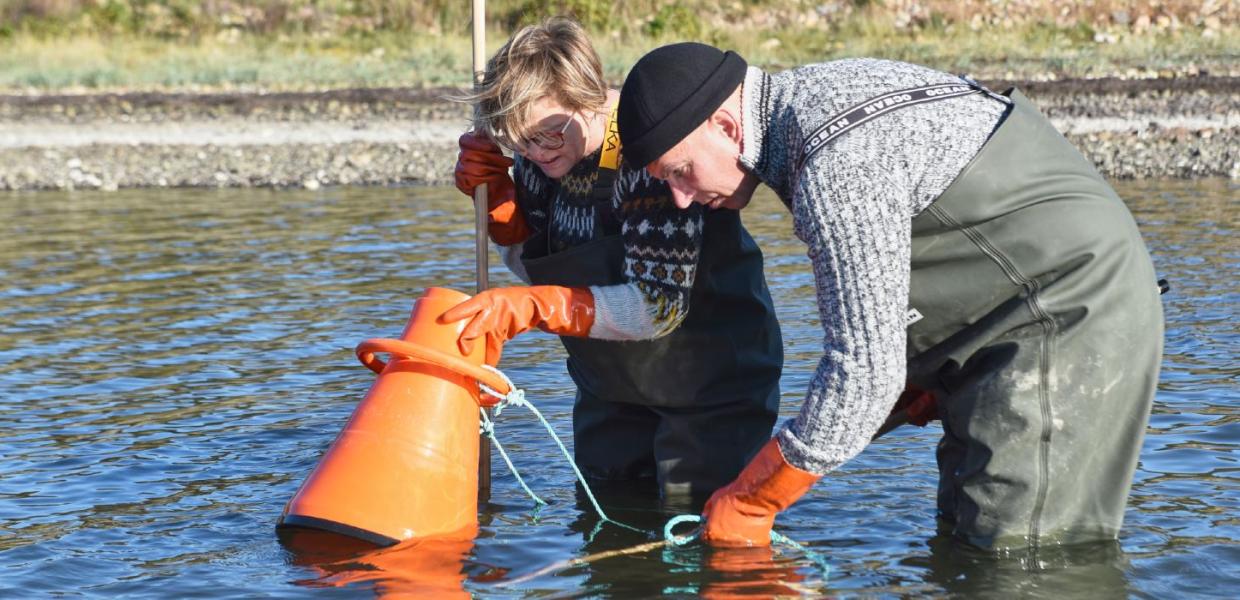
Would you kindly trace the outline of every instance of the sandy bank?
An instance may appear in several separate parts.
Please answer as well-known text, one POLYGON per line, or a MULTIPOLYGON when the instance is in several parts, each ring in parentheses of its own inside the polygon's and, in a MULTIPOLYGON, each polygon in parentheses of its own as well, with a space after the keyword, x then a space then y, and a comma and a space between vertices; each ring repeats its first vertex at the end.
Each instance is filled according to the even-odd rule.
MULTIPOLYGON (((90 96, 0 96, 0 190, 192 186, 242 186, 311 187, 352 184, 441 184, 449 182, 455 159, 455 140, 467 123, 467 110, 442 100, 452 90, 416 91, 384 89, 295 94, 110 94, 90 96)), ((1201 78, 1194 80, 1017 82, 1057 125, 1110 178, 1186 177, 1240 177, 1240 80, 1232 78, 1201 78)), ((1003 89, 1009 82, 989 82, 992 87, 1003 89)))

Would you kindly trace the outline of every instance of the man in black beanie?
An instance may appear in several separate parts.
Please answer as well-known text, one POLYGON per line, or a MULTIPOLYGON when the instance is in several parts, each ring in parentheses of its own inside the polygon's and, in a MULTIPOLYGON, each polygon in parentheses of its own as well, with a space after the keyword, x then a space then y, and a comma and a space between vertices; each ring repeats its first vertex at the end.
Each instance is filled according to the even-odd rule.
POLYGON ((1162 316, 1152 264, 1130 212, 1101 176, 1018 91, 997 95, 969 80, 902 62, 853 58, 770 74, 748 67, 737 54, 688 42, 658 48, 635 64, 622 89, 617 119, 626 159, 670 183, 677 205, 741 209, 760 181, 770 186, 794 216, 794 232, 807 246, 814 270, 825 348, 798 417, 783 427, 733 483, 713 494, 705 509, 704 538, 716 544, 767 544, 775 515, 792 504, 822 476, 861 452, 881 426, 903 388, 936 395, 945 433, 937 448, 939 469, 938 514, 956 534, 980 547, 1001 549, 1117 538, 1157 380, 1162 347, 1162 316))

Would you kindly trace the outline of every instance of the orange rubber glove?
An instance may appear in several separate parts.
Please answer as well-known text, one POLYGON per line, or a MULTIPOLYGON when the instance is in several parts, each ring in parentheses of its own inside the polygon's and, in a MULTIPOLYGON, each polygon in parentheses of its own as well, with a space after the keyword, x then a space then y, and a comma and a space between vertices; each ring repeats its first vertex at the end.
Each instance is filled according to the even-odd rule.
POLYGON ((910 423, 924 428, 929 422, 940 418, 936 396, 931 392, 909 385, 898 398, 891 412, 875 434, 872 439, 879 438, 893 430, 910 423))
POLYGON ((526 241, 531 233, 515 201, 515 187, 508 170, 513 164, 513 160, 503 155, 502 150, 487 135, 468 132, 459 137, 460 152, 455 170, 455 182, 458 189, 472 198, 476 187, 482 184, 487 184, 488 232, 492 240, 501 245, 508 246, 526 241))
POLYGON ((907 421, 922 428, 930 422, 939 418, 939 414, 937 400, 934 394, 916 387, 909 386, 901 394, 893 410, 893 414, 898 411, 903 410, 907 416, 907 421))
POLYGON ((517 335, 536 326, 546 332, 565 336, 586 337, 594 323, 595 308, 593 295, 588 288, 571 288, 558 286, 501 287, 486 290, 451 308, 438 318, 441 324, 470 319, 457 340, 462 353, 470 354, 475 339, 485 337, 486 348, 485 361, 492 366, 497 365, 502 352, 503 344, 517 335))
POLYGON ((770 544, 770 534, 776 514, 790 506, 808 491, 821 477, 794 467, 786 461, 777 440, 773 438, 767 442, 733 482, 715 492, 707 502, 703 511, 704 524, 701 538, 711 544, 722 546, 765 546, 770 544))

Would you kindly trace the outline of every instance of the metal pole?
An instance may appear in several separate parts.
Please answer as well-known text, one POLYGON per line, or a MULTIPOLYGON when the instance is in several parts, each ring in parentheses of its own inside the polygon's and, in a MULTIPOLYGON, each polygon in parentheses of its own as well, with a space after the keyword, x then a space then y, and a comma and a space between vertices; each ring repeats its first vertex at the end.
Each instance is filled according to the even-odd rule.
MULTIPOLYGON (((483 184, 476 187, 474 194, 476 249, 476 293, 486 290, 489 286, 488 277, 487 208, 487 186, 483 184)), ((472 0, 472 72, 475 86, 481 84, 485 71, 485 0, 472 0)), ((480 500, 484 502, 488 500, 491 486, 491 456, 489 440, 484 435, 479 438, 479 454, 478 479, 480 500)))

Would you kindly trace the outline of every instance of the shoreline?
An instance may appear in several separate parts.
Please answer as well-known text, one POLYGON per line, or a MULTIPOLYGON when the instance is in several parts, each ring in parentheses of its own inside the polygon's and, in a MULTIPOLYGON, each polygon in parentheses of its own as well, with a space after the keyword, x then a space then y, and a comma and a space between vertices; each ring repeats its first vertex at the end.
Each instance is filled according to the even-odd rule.
MULTIPOLYGON (((218 92, 214 93, 0 94, 0 190, 159 188, 164 187, 296 187, 312 189, 329 185, 440 185, 450 183, 456 155, 456 138, 468 126, 469 109, 444 100, 459 90, 378 88, 269 93, 218 92)), ((1201 77, 1155 79, 1086 79, 1051 81, 982 81, 992 89, 1021 88, 1108 179, 1240 177, 1240 77, 1201 77)))

